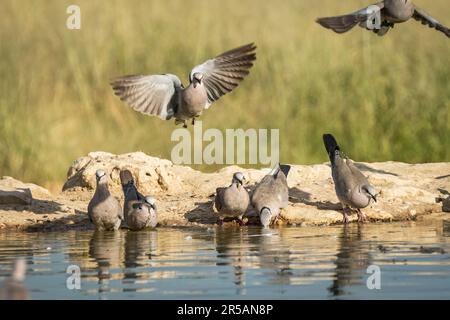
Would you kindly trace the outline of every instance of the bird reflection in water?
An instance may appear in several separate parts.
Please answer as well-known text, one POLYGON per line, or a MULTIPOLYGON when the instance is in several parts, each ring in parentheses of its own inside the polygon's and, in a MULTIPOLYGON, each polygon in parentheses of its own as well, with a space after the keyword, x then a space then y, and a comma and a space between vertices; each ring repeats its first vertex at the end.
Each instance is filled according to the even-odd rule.
POLYGON ((150 273, 144 271, 139 272, 135 269, 143 267, 151 267, 153 263, 152 262, 153 256, 157 249, 157 239, 158 233, 154 230, 147 230, 143 231, 128 231, 125 236, 125 256, 124 263, 125 267, 123 283, 127 285, 125 291, 130 292, 135 292, 139 291, 137 287, 132 286, 140 281, 145 283, 150 273))
POLYGON ((284 292, 283 285, 289 285, 292 274, 290 267, 289 247, 283 245, 277 230, 257 227, 251 227, 237 228, 233 230, 229 228, 218 228, 216 234, 216 248, 218 261, 216 265, 231 266, 234 268, 234 282, 236 286, 236 294, 241 295, 246 295, 246 270, 259 268, 264 275, 270 285, 277 285, 281 286, 281 292, 284 292))
POLYGON ((281 229, 258 228, 256 233, 249 238, 252 245, 252 250, 258 258, 258 264, 260 269, 267 273, 264 277, 267 279, 269 285, 279 286, 279 290, 282 295, 286 291, 285 286, 290 285, 293 273, 290 266, 290 253, 289 246, 283 243, 280 233, 281 229))
POLYGON ((3 284, 0 284, 0 300, 27 300, 30 298, 26 287, 24 283, 25 279, 27 265, 23 258, 18 258, 20 259, 15 260, 12 271, 10 277, 5 280, 3 284))
MULTIPOLYGON (((97 262, 99 291, 100 295, 111 291, 109 284, 112 276, 110 270, 112 268, 119 268, 121 263, 123 251, 123 242, 124 240, 123 233, 119 231, 98 231, 94 232, 89 244, 89 257, 97 262)), ((102 295, 101 298, 105 298, 102 295)))
POLYGON ((365 279, 367 267, 371 264, 371 257, 368 251, 364 246, 363 237, 364 225, 361 224, 343 225, 341 235, 339 238, 339 246, 335 263, 336 267, 335 271, 335 275, 332 286, 328 288, 333 297, 338 297, 349 293, 345 291, 345 287, 351 287, 357 284, 361 284, 365 279))
POLYGON ((236 295, 245 295, 246 293, 245 265, 247 264, 247 248, 248 246, 244 239, 247 239, 248 229, 245 227, 241 228, 237 228, 233 226, 228 227, 221 227, 216 230, 215 242, 217 254, 217 266, 233 266, 234 282, 236 286, 236 295))

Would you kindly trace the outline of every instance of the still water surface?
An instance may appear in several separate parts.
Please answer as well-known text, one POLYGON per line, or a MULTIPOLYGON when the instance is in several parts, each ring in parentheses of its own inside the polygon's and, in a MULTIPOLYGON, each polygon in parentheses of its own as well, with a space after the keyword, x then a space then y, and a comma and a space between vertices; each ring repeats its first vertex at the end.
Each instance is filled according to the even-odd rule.
POLYGON ((450 299, 450 226, 443 221, 430 223, 414 223, 374 224, 326 227, 290 227, 266 230, 256 227, 227 227, 207 229, 182 229, 162 228, 155 230, 136 232, 125 231, 101 233, 90 231, 75 231, 60 233, 22 233, 6 232, 0 233, 0 282, 10 273, 12 263, 16 257, 24 257, 28 263, 26 285, 32 299, 312 299, 416 299, 421 298, 450 299), (67 269, 72 264, 81 268, 81 290, 70 290, 66 288, 67 269), (377 265, 381 271, 381 290, 369 290, 366 283, 369 276, 366 269, 371 265, 377 265))

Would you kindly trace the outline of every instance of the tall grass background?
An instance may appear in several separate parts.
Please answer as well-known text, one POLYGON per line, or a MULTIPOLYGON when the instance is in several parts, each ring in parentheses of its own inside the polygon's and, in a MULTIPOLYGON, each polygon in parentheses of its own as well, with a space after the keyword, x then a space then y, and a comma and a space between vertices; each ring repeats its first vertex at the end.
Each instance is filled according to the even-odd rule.
MULTIPOLYGON (((402 161, 412 163, 450 161, 450 41, 443 34, 428 29, 416 21, 398 25, 385 37, 381 38, 357 28, 348 34, 338 35, 314 23, 316 17, 349 12, 369 3, 359 0, 282 0, 145 0, 89 0, 3 0, 0 19, 0 174, 46 185, 63 183, 68 168, 73 160, 92 151, 100 150, 115 153, 142 151, 154 156, 169 158, 174 143, 170 139, 175 123, 144 116, 128 108, 114 96, 108 82, 114 76, 139 73, 150 74, 175 73, 185 82, 191 68, 208 58, 234 47, 253 41, 258 45, 258 59, 250 75, 237 90, 218 101, 202 116, 203 128, 280 128, 280 155, 283 162, 302 164, 320 163, 328 160, 320 138, 324 132, 334 133, 348 155, 359 161, 402 161), (81 6, 82 29, 71 31, 66 28, 66 9, 71 3, 81 6)), ((450 11, 447 0, 414 1, 444 23, 450 26, 450 11)), ((203 171, 212 168, 200 166, 203 171)))

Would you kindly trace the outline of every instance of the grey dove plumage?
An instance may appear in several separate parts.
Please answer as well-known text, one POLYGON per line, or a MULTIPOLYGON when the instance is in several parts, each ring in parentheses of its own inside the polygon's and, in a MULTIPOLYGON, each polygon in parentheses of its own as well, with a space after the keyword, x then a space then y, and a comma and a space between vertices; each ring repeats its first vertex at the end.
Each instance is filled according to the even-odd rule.
POLYGON ((348 217, 347 210, 356 209, 358 216, 358 222, 365 222, 365 215, 360 210, 370 205, 371 201, 377 201, 375 188, 370 184, 368 180, 354 164, 353 161, 345 157, 342 153, 334 137, 330 134, 325 134, 323 137, 324 143, 331 162, 332 176, 334 182, 336 194, 343 207, 343 222, 348 224, 348 217))
POLYGON ((125 223, 127 219, 128 209, 129 208, 128 203, 130 201, 144 201, 145 197, 145 196, 140 193, 137 189, 135 185, 134 179, 131 172, 128 170, 121 170, 120 175, 121 184, 124 195, 124 215, 125 223))
POLYGON ((358 24, 362 27, 371 30, 380 36, 384 35, 398 23, 402 23, 411 19, 415 19, 423 24, 435 29, 443 33, 450 38, 450 29, 445 26, 418 7, 410 0, 385 0, 349 14, 338 16, 319 18, 316 21, 321 25, 338 33, 344 33, 350 30, 358 24), (380 20, 378 26, 374 25, 377 20, 377 13, 379 13, 380 20))
POLYGON ((97 170, 96 175, 97 184, 95 193, 88 205, 88 213, 90 220, 95 226, 96 230, 118 230, 123 219, 123 213, 122 208, 118 200, 113 196, 111 194, 108 187, 108 178, 105 172, 101 170, 97 170))
POLYGON ((251 204, 256 209, 260 216, 261 223, 264 227, 268 227, 272 222, 273 220, 278 218, 281 212, 281 209, 288 206, 289 197, 288 193, 287 176, 291 167, 287 165, 278 165, 258 183, 251 197, 251 204))
POLYGON ((247 191, 243 185, 245 179, 244 175, 240 172, 236 172, 233 176, 231 186, 224 188, 216 188, 215 207, 218 212, 221 225, 224 218, 230 217, 231 218, 238 218, 240 225, 244 224, 243 217, 247 210, 250 202, 250 197, 247 191))
POLYGON ((153 228, 157 226, 157 211, 156 202, 153 197, 148 196, 141 200, 132 200, 127 202, 127 209, 128 213, 126 219, 127 226, 132 230, 141 230, 147 228, 153 228))
POLYGON ((158 117, 164 120, 176 119, 175 124, 183 123, 185 128, 191 118, 194 125, 195 119, 200 116, 204 110, 208 109, 212 103, 216 101, 222 96, 230 92, 239 85, 242 80, 249 74, 249 69, 253 66, 253 62, 256 58, 256 46, 252 43, 228 51, 193 68, 189 75, 189 85, 185 88, 178 77, 172 74, 152 75, 136 75, 120 77, 111 81, 112 88, 117 96, 135 110, 144 114, 158 117))
POLYGON ((142 195, 136 188, 132 174, 129 170, 121 170, 120 176, 122 187, 124 194, 124 217, 126 225, 132 230, 139 230, 150 227, 153 228, 157 226, 157 213, 156 202, 153 197, 142 195))
POLYGON ((28 291, 24 283, 25 278, 26 274, 26 261, 22 258, 18 258, 14 263, 13 270, 10 277, 6 279, 0 288, 0 300, 25 300, 29 299, 28 291))

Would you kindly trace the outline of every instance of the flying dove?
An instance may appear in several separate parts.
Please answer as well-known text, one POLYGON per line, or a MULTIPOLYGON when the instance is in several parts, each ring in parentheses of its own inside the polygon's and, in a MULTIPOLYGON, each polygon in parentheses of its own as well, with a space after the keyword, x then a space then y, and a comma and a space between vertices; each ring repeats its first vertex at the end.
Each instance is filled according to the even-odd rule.
POLYGON ((354 164, 353 161, 347 158, 342 154, 338 145, 334 137, 330 134, 324 134, 323 138, 326 149, 331 161, 332 177, 335 185, 335 189, 337 196, 343 207, 343 222, 348 223, 347 209, 356 209, 358 216, 358 222, 365 222, 365 216, 361 211, 361 209, 369 206, 372 200, 376 202, 377 201, 375 188, 369 183, 367 179, 354 164))
POLYGON ((238 218, 240 224, 243 225, 243 217, 246 212, 250 202, 250 198, 248 193, 246 189, 244 188, 243 183, 245 179, 244 175, 240 172, 236 172, 233 176, 231 186, 224 188, 217 188, 216 191, 215 203, 215 207, 219 214, 220 224, 222 224, 224 218, 229 217, 234 218, 238 218))
POLYGON ((265 227, 268 227, 274 219, 278 218, 282 208, 287 207, 289 198, 288 193, 288 187, 286 178, 291 167, 287 165, 277 165, 269 174, 264 177, 256 187, 252 195, 251 200, 252 206, 259 212, 261 224, 265 227))
POLYGON ((120 203, 115 197, 110 194, 108 187, 108 179, 105 172, 101 170, 97 170, 96 175, 97 185, 96 190, 88 206, 88 213, 90 220, 95 226, 97 230, 118 230, 123 219, 123 212, 120 203))
POLYGON ((396 24, 406 22, 412 18, 422 23, 443 33, 450 38, 450 29, 443 25, 424 11, 413 4, 412 0, 385 0, 357 11, 350 14, 339 16, 320 18, 315 21, 319 24, 338 33, 345 33, 354 27, 358 24, 362 27, 371 30, 380 36, 385 35, 396 24))
POLYGON ((24 284, 25 277, 26 273, 26 263, 24 259, 20 258, 15 261, 13 269, 11 276, 7 279, 5 281, 0 289, 0 300, 25 300, 29 299, 28 292, 24 284))
POLYGON ((188 120, 192 119, 192 125, 197 117, 214 102, 224 95, 232 91, 249 73, 249 69, 253 66, 253 62, 256 58, 256 46, 252 43, 228 51, 195 67, 189 74, 189 85, 185 88, 179 78, 174 74, 151 75, 136 75, 120 77, 112 80, 111 85, 116 95, 133 109, 146 115, 157 116, 165 121, 175 117, 175 124, 183 123, 184 127, 187 127, 188 120))
POLYGON ((120 173, 120 177, 125 200, 124 201, 124 216, 126 224, 132 230, 140 230, 149 227, 155 228, 157 224, 157 212, 155 199, 149 196, 142 195, 136 188, 132 174, 129 170, 122 170, 120 173))

